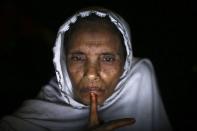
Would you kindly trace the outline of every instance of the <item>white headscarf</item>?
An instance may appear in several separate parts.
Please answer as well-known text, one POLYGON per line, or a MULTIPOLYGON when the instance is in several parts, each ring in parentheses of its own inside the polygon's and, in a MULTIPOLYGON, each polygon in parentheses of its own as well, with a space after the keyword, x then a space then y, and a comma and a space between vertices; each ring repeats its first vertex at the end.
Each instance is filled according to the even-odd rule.
POLYGON ((44 86, 36 99, 26 101, 23 105, 14 115, 6 117, 3 125, 10 125, 14 129, 22 131, 40 131, 44 130, 61 131, 69 130, 67 131, 81 130, 85 128, 88 122, 89 108, 85 105, 76 101, 73 96, 72 85, 69 77, 67 71, 64 57, 63 42, 65 32, 69 30, 71 23, 75 23, 79 17, 83 18, 88 16, 94 14, 100 17, 109 17, 112 22, 122 34, 127 53, 124 71, 114 92, 98 109, 100 118, 107 121, 120 118, 131 117, 136 119, 136 123, 133 125, 118 129, 124 131, 170 131, 170 125, 158 91, 153 67, 150 61, 146 59, 137 59, 133 57, 132 52, 130 32, 128 25, 120 16, 109 10, 103 9, 86 9, 78 12, 71 17, 60 27, 53 50, 54 54, 54 58, 53 60, 56 72, 56 77, 51 80, 48 85, 44 86))

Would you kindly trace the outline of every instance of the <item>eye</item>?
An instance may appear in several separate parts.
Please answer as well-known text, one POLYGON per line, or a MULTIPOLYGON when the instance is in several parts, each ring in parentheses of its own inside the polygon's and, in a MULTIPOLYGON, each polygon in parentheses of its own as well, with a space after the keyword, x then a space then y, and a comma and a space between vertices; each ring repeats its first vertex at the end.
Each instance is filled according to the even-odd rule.
POLYGON ((106 62, 110 63, 115 61, 115 56, 113 55, 103 55, 102 57, 102 61, 105 62, 106 62))
POLYGON ((75 54, 71 56, 70 59, 71 61, 80 62, 85 61, 85 56, 80 54, 75 54))

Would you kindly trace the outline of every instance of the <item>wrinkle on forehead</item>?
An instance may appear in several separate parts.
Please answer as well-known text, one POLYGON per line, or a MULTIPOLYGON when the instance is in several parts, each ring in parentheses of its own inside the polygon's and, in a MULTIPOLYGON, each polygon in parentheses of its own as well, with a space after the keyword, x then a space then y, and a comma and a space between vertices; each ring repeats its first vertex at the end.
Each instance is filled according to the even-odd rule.
POLYGON ((106 50, 110 51, 114 51, 118 52, 121 44, 120 39, 115 35, 105 30, 103 31, 95 32, 93 33, 84 31, 80 31, 76 33, 75 33, 73 38, 76 38, 71 40, 70 50, 71 50, 75 49, 83 51, 81 50, 87 51, 89 50, 94 52, 97 51, 106 50))
POLYGON ((93 40, 91 41, 86 41, 86 44, 85 45, 90 48, 96 48, 100 46, 105 46, 106 44, 101 41, 93 40))
POLYGON ((78 47, 74 46, 75 47, 71 48, 69 52, 71 53, 80 52, 86 54, 90 54, 88 55, 92 54, 91 55, 95 54, 99 55, 97 54, 109 53, 118 54, 120 53, 119 50, 118 46, 112 46, 114 47, 104 44, 106 43, 100 44, 102 43, 94 43, 90 42, 92 43, 88 43, 77 46, 78 47))

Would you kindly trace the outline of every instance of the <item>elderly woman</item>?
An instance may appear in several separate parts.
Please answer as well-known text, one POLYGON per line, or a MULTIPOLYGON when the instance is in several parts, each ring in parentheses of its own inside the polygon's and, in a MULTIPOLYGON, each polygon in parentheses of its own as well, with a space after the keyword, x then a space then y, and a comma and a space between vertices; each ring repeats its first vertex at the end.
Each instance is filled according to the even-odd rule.
POLYGON ((170 131, 171 129, 163 104, 160 97, 155 78, 153 66, 149 60, 134 58, 128 24, 118 14, 106 9, 93 9, 80 10, 71 17, 60 27, 54 48, 54 58, 53 60, 56 72, 56 77, 52 78, 48 85, 44 86, 36 99, 25 101, 20 109, 13 114, 3 118, 0 127, 1 130, 20 131, 59 131, 102 130, 143 131, 170 131))

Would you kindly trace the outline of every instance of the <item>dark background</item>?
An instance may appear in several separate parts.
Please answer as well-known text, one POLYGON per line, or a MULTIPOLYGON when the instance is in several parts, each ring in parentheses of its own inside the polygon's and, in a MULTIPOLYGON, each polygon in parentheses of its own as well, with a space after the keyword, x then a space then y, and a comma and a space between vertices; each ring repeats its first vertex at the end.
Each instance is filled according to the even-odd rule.
POLYGON ((9 0, 5 1, 1 1, 0 8, 0 71, 1 75, 0 88, 0 117, 11 113, 19 107, 24 100, 34 98, 42 86, 47 83, 50 77, 54 75, 52 60, 52 49, 59 26, 74 12, 79 9, 89 6, 102 6, 113 10, 121 15, 130 25, 132 33, 134 56, 149 58, 152 61, 155 68, 158 81, 162 97, 172 125, 176 131, 189 131, 196 129, 196 100, 195 91, 197 74, 196 39, 196 23, 197 7, 195 2, 191 1, 166 1, 157 0, 153 1, 143 0, 130 1, 118 0, 117 1, 111 0, 75 0, 60 2, 62 1, 16 1, 9 0))

